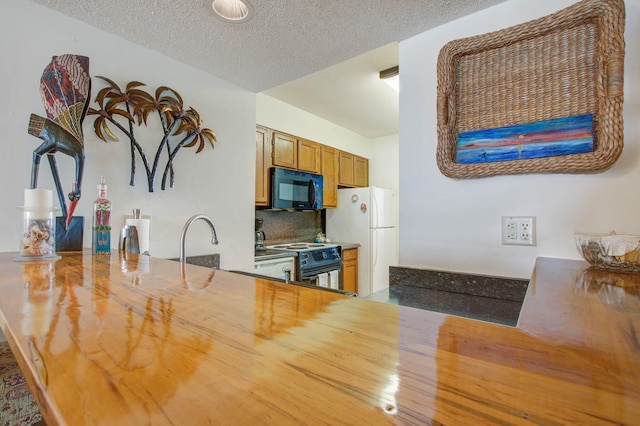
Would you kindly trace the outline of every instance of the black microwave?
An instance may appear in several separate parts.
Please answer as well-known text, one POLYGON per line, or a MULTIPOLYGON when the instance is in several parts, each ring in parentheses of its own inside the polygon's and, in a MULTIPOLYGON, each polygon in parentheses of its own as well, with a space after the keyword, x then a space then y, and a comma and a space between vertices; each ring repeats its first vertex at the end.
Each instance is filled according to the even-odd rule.
POLYGON ((315 210, 322 209, 323 203, 323 175, 277 167, 271 169, 271 207, 279 209, 315 210))

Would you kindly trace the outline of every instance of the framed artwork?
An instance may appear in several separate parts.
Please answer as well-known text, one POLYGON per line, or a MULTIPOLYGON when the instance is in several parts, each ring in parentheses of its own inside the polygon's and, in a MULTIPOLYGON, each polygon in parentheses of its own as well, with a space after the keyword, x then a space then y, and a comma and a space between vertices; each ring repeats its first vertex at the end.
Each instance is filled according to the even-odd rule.
POLYGON ((620 155, 623 147, 623 123, 622 119, 625 10, 623 0, 584 0, 563 10, 536 20, 495 32, 449 42, 441 49, 438 61, 437 115, 438 127, 437 165, 444 175, 453 178, 476 178, 507 174, 542 173, 588 173, 606 170, 613 165, 620 155))

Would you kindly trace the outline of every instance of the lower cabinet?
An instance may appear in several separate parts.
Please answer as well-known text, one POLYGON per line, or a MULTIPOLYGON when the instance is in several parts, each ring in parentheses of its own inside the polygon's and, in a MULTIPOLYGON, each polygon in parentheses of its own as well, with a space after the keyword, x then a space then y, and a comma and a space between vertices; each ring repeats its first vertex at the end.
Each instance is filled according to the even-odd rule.
POLYGON ((342 250, 342 272, 343 290, 357 293, 358 289, 358 248, 352 248, 342 250))

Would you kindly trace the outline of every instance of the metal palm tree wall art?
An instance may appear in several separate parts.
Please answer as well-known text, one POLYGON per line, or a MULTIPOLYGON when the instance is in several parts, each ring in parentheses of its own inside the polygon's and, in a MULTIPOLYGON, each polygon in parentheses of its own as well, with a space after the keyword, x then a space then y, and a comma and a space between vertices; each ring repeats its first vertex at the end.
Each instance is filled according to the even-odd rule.
POLYGON ((81 196, 81 187, 85 156, 82 126, 87 111, 91 89, 91 79, 89 75, 89 58, 84 56, 65 54, 54 56, 43 72, 40 83, 40 91, 47 118, 32 114, 29 122, 28 133, 45 141, 34 150, 31 177, 31 189, 37 188, 38 174, 41 157, 45 154, 50 165, 63 217, 56 229, 56 251, 77 250, 82 248, 83 217, 73 218, 73 212, 81 196), (75 180, 71 186, 68 209, 66 204, 55 158, 57 151, 70 156, 75 159, 75 180))
POLYGON ((128 83, 124 91, 114 82, 108 78, 97 76, 109 85, 98 92, 95 100, 100 109, 89 108, 88 115, 95 115, 94 130, 97 136, 105 142, 118 140, 115 129, 124 134, 130 140, 131 167, 130 174, 130 185, 135 186, 136 152, 140 157, 145 169, 149 192, 154 192, 154 182, 161 158, 166 151, 166 161, 162 175, 161 189, 165 190, 168 178, 170 187, 175 187, 173 161, 181 148, 197 147, 196 154, 203 150, 207 142, 214 148, 216 136, 212 130, 202 127, 202 121, 198 112, 192 108, 184 109, 182 97, 174 90, 165 86, 159 87, 153 96, 140 88, 146 84, 136 81, 128 83), (150 117, 158 116, 164 134, 152 160, 148 159, 141 145, 136 139, 135 128, 147 123, 150 117))

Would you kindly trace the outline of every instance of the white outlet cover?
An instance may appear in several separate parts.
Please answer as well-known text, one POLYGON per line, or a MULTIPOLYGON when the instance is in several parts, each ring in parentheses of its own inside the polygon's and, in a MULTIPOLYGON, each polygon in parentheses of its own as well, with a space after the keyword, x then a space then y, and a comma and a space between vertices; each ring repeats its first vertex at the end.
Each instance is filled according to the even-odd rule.
POLYGON ((513 245, 536 246, 536 222, 534 216, 502 216, 502 245, 513 245))

